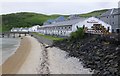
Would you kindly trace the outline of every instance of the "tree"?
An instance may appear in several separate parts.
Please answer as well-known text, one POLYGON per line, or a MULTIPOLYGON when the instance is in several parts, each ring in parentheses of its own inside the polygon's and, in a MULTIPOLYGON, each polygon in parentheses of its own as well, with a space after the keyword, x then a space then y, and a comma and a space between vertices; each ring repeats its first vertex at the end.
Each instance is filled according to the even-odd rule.
POLYGON ((70 40, 75 40, 84 38, 84 29, 82 28, 78 28, 76 31, 71 33, 70 36, 70 40))

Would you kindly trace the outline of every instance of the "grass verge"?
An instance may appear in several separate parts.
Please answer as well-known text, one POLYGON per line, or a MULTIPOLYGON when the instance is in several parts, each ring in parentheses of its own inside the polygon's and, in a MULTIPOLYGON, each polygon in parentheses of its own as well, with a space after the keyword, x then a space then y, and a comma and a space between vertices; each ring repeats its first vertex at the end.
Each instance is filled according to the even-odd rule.
POLYGON ((55 41, 60 41, 64 40, 64 38, 60 38, 58 37, 45 35, 38 33, 32 33, 34 34, 45 38, 48 39, 55 41))

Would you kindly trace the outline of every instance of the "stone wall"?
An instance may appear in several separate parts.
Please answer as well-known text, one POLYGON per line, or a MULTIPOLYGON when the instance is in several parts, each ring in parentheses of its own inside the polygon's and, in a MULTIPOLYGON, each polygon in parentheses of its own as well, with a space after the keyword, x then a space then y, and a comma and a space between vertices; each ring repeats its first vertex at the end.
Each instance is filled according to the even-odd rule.
POLYGON ((47 44, 47 45, 52 46, 53 45, 53 41, 40 36, 30 33, 30 35, 37 39, 40 43, 47 44))

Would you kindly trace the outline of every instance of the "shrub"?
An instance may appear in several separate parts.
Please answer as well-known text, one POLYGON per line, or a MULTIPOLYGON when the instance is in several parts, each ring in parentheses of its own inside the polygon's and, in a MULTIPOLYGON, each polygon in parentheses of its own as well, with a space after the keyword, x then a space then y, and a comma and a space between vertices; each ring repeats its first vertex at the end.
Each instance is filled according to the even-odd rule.
POLYGON ((76 30, 76 31, 71 33, 70 36, 71 41, 72 40, 83 39, 84 37, 84 29, 82 28, 78 28, 78 30, 76 30))

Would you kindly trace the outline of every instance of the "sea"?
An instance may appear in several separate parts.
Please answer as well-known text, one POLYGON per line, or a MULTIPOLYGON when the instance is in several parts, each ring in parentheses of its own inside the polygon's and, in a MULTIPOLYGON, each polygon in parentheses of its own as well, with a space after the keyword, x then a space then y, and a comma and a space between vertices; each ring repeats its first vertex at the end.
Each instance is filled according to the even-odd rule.
POLYGON ((6 59, 10 57, 10 56, 14 54, 15 50, 16 51, 20 44, 20 38, 0 38, 0 65, 4 63, 6 59))

